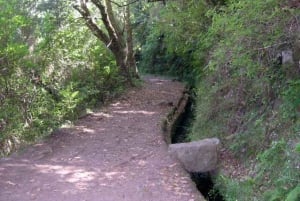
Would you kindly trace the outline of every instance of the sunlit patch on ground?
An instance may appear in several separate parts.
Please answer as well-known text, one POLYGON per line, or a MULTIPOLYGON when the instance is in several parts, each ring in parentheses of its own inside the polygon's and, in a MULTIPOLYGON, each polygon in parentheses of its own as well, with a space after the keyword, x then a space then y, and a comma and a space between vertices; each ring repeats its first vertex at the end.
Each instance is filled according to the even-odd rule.
POLYGON ((152 115, 156 114, 156 112, 152 112, 140 110, 139 111, 137 110, 138 111, 133 110, 129 110, 127 111, 113 111, 113 113, 120 114, 139 114, 148 115, 152 115))

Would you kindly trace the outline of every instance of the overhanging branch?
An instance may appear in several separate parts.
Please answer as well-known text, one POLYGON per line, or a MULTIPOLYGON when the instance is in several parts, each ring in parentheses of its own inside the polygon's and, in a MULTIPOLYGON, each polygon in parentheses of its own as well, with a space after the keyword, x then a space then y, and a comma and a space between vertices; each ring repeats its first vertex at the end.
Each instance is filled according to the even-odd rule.
POLYGON ((109 1, 119 7, 125 7, 135 3, 139 1, 141 0, 135 0, 126 4, 121 4, 111 0, 109 0, 109 1))
POLYGON ((111 22, 110 16, 108 12, 107 11, 106 7, 100 2, 102 1, 96 0, 91 0, 91 1, 99 10, 102 18, 101 18, 104 25, 108 33, 109 37, 111 41, 118 41, 118 36, 114 26, 111 22))
POLYGON ((163 2, 164 5, 166 5, 166 0, 148 0, 148 4, 150 1, 151 3, 154 2, 160 2, 158 1, 163 2))
POLYGON ((108 36, 103 32, 93 20, 91 15, 86 5, 86 0, 80 0, 80 5, 73 5, 73 8, 79 12, 83 18, 85 22, 88 27, 92 32, 93 34, 107 45, 108 44, 110 40, 108 36))

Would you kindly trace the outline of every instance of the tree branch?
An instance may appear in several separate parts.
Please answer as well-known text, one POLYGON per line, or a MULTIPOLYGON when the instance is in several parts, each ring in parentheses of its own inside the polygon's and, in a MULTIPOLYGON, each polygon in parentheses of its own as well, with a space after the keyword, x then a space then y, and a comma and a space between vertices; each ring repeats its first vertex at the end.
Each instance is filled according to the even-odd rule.
POLYGON ((108 36, 103 32, 93 20, 91 15, 86 5, 86 0, 80 0, 80 5, 73 5, 73 8, 79 12, 82 16, 85 21, 85 22, 87 26, 92 32, 93 34, 107 45, 109 44, 110 40, 108 36))
POLYGON ((135 0, 131 2, 124 4, 120 4, 114 1, 110 0, 109 0, 110 2, 121 8, 121 7, 125 7, 135 3, 139 1, 141 0, 135 0))
POLYGON ((122 32, 120 27, 116 20, 115 16, 114 15, 112 7, 111 2, 110 0, 105 0, 106 8, 108 16, 109 21, 112 27, 113 28, 116 35, 117 39, 120 43, 121 44, 123 44, 124 41, 122 41, 122 32))
POLYGON ((96 0, 91 0, 91 1, 99 10, 102 18, 101 18, 103 23, 106 28, 108 32, 108 34, 113 44, 115 45, 113 41, 119 41, 118 36, 116 31, 115 28, 111 22, 112 21, 109 17, 111 16, 107 13, 105 6, 100 2, 102 1, 96 0))
POLYGON ((166 5, 166 0, 148 0, 148 4, 150 2, 159 2, 159 1, 163 2, 164 5, 166 5))

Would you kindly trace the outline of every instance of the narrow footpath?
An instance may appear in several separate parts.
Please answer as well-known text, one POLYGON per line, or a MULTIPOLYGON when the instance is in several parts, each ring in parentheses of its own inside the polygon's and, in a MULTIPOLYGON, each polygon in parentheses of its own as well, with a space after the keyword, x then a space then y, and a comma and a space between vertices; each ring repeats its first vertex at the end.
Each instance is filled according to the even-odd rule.
POLYGON ((184 171, 179 163, 171 158, 167 151, 167 145, 164 141, 161 129, 161 121, 178 101, 184 89, 181 83, 165 79, 153 77, 146 77, 143 87, 131 90, 108 106, 101 109, 80 119, 70 128, 62 128, 55 132, 44 141, 29 147, 7 158, 0 159, 0 201, 30 201, 34 200, 41 201, 205 201, 191 180, 188 173, 184 171))

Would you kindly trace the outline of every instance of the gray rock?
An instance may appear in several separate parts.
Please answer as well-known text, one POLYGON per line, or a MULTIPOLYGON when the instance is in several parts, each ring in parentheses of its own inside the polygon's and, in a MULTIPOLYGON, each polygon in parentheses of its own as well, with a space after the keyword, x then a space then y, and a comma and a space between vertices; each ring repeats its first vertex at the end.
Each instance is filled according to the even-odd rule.
POLYGON ((215 138, 211 138, 209 139, 205 139, 203 140, 186 143, 173 144, 169 145, 169 153, 174 157, 178 159, 183 165, 185 169, 189 172, 205 172, 212 171, 217 169, 218 161, 218 151, 220 144, 220 143, 219 139, 215 138))
POLYGON ((294 64, 293 57, 293 51, 289 50, 286 50, 281 52, 282 60, 282 64, 294 64))

